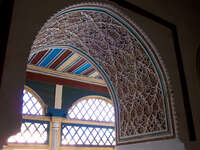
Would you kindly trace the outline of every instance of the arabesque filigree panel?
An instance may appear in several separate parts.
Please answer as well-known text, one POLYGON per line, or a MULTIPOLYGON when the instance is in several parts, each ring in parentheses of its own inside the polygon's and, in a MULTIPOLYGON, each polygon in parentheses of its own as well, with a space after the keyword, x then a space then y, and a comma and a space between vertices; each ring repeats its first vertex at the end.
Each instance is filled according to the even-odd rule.
POLYGON ((89 55, 93 57, 96 61, 103 69, 107 74, 111 80, 118 98, 119 107, 118 110, 120 115, 118 117, 118 128, 117 130, 121 139, 132 137, 133 139, 138 136, 151 134, 156 133, 168 131, 170 125, 166 111, 168 111, 168 99, 165 88, 166 84, 161 72, 159 75, 159 66, 151 55, 144 46, 132 32, 132 30, 118 18, 104 9, 91 8, 87 9, 89 7, 81 7, 78 9, 66 9, 57 14, 47 21, 38 34, 32 48, 32 54, 45 46, 55 44, 66 44, 74 46, 84 51, 89 55))

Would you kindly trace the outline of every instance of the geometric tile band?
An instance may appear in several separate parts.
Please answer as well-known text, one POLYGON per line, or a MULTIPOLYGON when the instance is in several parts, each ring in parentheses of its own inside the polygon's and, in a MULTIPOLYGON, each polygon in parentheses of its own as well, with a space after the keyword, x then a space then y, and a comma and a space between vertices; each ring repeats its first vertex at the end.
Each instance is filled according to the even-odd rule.
MULTIPOLYGON (((171 99, 166 75, 162 68, 155 52, 148 46, 143 38, 129 25, 123 20, 121 15, 114 13, 108 6, 107 8, 94 4, 94 6, 81 4, 80 5, 62 10, 48 20, 41 29, 36 38, 33 44, 31 54, 42 50, 49 45, 71 45, 83 51, 93 58, 96 62, 96 66, 100 65, 107 75, 112 83, 112 86, 107 79, 106 81, 110 88, 114 88, 115 93, 118 100, 114 99, 117 112, 115 112, 117 115, 116 121, 117 125, 117 143, 141 141, 144 140, 149 140, 162 137, 168 137, 173 135, 171 116, 169 107, 171 99)), ((107 78, 103 76, 105 80, 107 78)))

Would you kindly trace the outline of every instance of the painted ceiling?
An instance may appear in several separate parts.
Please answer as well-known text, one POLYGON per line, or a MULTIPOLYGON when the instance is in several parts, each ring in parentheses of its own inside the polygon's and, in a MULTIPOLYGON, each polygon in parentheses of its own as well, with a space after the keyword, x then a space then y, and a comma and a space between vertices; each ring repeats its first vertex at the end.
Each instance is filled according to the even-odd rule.
POLYGON ((32 65, 44 68, 46 68, 60 72, 67 73, 71 73, 71 74, 83 76, 91 78, 100 79, 101 79, 101 77, 99 73, 92 65, 92 64, 87 61, 87 60, 77 53, 72 51, 68 49, 60 48, 50 48, 43 51, 36 53, 29 58, 28 61, 28 65, 32 65))

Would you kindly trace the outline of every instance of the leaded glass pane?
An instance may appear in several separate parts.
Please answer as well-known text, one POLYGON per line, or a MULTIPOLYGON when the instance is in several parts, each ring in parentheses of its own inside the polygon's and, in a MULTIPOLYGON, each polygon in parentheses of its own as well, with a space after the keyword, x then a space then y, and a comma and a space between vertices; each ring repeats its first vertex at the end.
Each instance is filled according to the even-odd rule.
POLYGON ((70 119, 81 120, 99 121, 102 122, 115 122, 114 111, 114 107, 109 103, 105 101, 100 99, 96 99, 92 98, 93 99, 86 99, 81 101, 75 105, 71 107, 69 111, 68 112, 68 116, 70 119))
POLYGON ((49 123, 45 121, 26 120, 24 122, 24 119, 21 128, 21 132, 16 134, 17 135, 12 136, 8 139, 8 143, 15 143, 32 144, 44 144, 48 143, 48 137, 49 123))
POLYGON ((23 108, 22 113, 28 115, 42 115, 43 110, 41 105, 37 99, 29 92, 25 90, 23 92, 24 96, 23 94, 23 108))
POLYGON ((95 146, 115 146, 115 132, 114 127, 98 126, 90 125, 72 124, 62 123, 61 145, 71 145, 88 146, 92 145, 95 146))

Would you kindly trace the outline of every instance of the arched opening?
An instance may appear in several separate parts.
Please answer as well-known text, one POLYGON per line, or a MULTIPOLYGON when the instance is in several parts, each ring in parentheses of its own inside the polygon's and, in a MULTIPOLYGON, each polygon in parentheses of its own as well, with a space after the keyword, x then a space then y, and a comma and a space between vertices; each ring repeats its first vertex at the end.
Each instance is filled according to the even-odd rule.
POLYGON ((45 110, 47 106, 45 105, 43 101, 37 93, 33 90, 27 86, 25 85, 23 92, 23 99, 22 114, 25 115, 44 115, 46 110, 45 110))
POLYGON ((32 47, 30 58, 36 53, 41 52, 50 47, 59 48, 68 48, 80 54, 96 67, 105 81, 107 85, 113 101, 115 105, 116 123, 116 136, 117 144, 135 143, 138 142, 152 140, 158 140, 162 138, 173 138, 175 135, 173 124, 173 119, 171 109, 171 97, 166 73, 162 65, 162 63, 151 43, 138 28, 135 24, 114 10, 111 6, 91 4, 82 4, 70 7, 63 10, 54 15, 41 29, 37 36, 32 47))
POLYGON ((76 101, 69 110, 67 118, 70 119, 75 120, 92 121, 103 122, 114 123, 115 121, 114 108, 112 102, 108 98, 100 96, 86 96, 76 101))
POLYGON ((57 13, 48 20, 41 29, 36 38, 33 44, 31 53, 38 51, 42 51, 45 47, 52 46, 68 46, 80 52, 90 61, 95 65, 106 82, 113 101, 115 105, 116 122, 117 144, 120 144, 164 138, 171 138, 175 136, 173 117, 172 115, 171 104, 172 95, 170 93, 168 78, 159 56, 153 45, 140 29, 131 21, 122 15, 111 6, 102 4, 97 5, 92 3, 90 4, 82 4, 69 7, 57 13))
MULTIPOLYGON (((100 98, 108 103, 101 103, 108 105, 107 110, 110 108, 112 102, 108 93, 105 83, 97 69, 93 69, 95 66, 82 56, 83 54, 79 51, 72 50, 67 46, 59 46, 59 48, 54 46, 49 46, 42 51, 35 53, 29 58, 27 68, 27 78, 25 82, 25 87, 26 91, 24 91, 24 100, 22 114, 24 111, 23 119, 23 123, 21 128, 21 132, 16 135, 12 136, 8 139, 8 146, 3 147, 6 149, 49 149, 49 148, 56 149, 68 149, 73 148, 70 146, 77 146, 90 149, 91 148, 114 149, 115 143, 115 135, 114 122, 104 123, 106 122, 83 122, 70 119, 66 115, 70 106, 78 97, 89 98, 82 95, 94 94, 99 95, 95 98, 100 98), (79 95, 70 93, 69 95, 64 95, 69 92, 78 92, 79 95), (45 109, 40 109, 42 105, 45 109), (80 136, 80 131, 84 135, 80 136), (36 91, 35 92, 31 89, 32 87, 36 91), (48 69, 52 66, 52 70, 48 69), (53 95, 54 98, 48 95, 53 95), (29 85, 31 88, 28 88, 29 85), (92 87, 85 87, 90 86, 92 87)), ((102 120, 107 120, 107 116, 101 114, 102 120)), ((112 110, 112 121, 114 114, 114 110, 112 110)), ((97 106, 94 103, 92 107, 97 106)), ((95 113, 92 111, 91 115, 95 113)))

